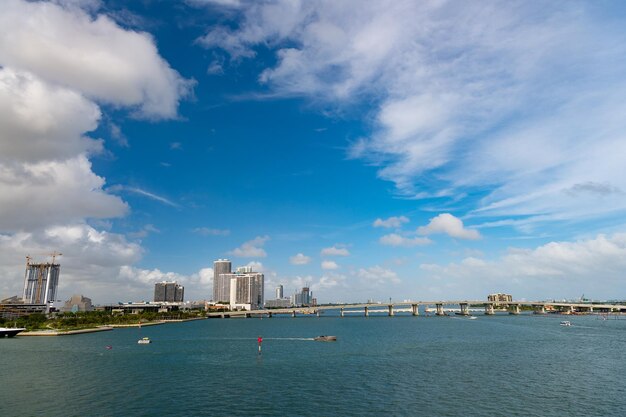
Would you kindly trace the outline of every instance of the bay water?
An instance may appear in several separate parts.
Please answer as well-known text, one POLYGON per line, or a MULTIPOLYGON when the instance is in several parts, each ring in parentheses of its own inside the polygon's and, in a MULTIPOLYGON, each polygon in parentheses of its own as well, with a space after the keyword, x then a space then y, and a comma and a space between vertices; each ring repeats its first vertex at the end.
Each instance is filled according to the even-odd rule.
POLYGON ((211 319, 60 337, 19 337, 0 340, 0 416, 155 416, 170 415, 193 416, 364 416, 368 415, 429 416, 626 416, 626 320, 602 319, 598 316, 510 315, 481 316, 472 321, 465 317, 381 316, 317 317, 312 316, 235 319, 211 319), (321 335, 337 335, 337 342, 316 342, 311 338, 321 335), (148 337, 154 342, 147 345, 136 344, 140 337, 148 337), (263 336, 262 353, 258 354, 257 336, 263 336), (571 327, 559 326, 562 319, 570 320, 571 327))

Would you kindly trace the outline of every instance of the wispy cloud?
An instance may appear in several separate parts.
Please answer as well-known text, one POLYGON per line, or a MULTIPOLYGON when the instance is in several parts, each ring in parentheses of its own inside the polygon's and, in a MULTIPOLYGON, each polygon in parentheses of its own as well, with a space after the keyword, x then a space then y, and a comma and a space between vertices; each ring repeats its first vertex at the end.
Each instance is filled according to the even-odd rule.
POLYGON ((256 46, 276 45, 276 60, 262 71, 258 80, 268 88, 267 95, 298 96, 339 107, 359 102, 364 97, 375 104, 370 118, 372 130, 354 142, 348 154, 379 166, 378 177, 395 183, 398 194, 407 198, 462 198, 475 208, 476 215, 493 217, 550 214, 573 220, 604 216, 613 211, 626 212, 626 200, 613 191, 626 189, 621 155, 626 154, 624 105, 626 60, 626 32, 603 18, 610 5, 601 13, 585 2, 566 8, 562 2, 481 3, 377 1, 299 2, 279 1, 241 6, 240 24, 212 27, 199 43, 227 51, 235 61, 256 56, 256 46), (570 190, 569 198, 562 198, 563 190, 570 190), (602 196, 602 204, 596 204, 595 197, 602 196))
POLYGON ((214 228, 200 227, 201 228, 197 228, 193 229, 193 232, 200 235, 205 236, 226 236, 230 235, 230 230, 226 229, 218 229, 214 228))
POLYGON ((115 186, 108 187, 106 191, 115 192, 126 192, 135 194, 140 195, 173 207, 180 207, 179 205, 166 198, 147 191, 136 187, 127 186, 123 185, 113 185, 115 186))

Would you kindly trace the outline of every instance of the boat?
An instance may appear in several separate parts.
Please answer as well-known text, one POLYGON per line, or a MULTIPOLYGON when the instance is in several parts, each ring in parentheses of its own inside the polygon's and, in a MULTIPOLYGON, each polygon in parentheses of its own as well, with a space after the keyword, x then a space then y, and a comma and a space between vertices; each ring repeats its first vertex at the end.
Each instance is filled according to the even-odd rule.
POLYGON ((315 337, 314 340, 317 341, 329 342, 338 340, 336 336, 332 336, 322 335, 321 336, 315 337))
POLYGON ((570 321, 561 321, 560 324, 562 326, 571 326, 571 325, 570 321))
POLYGON ((470 320, 475 320, 478 318, 475 316, 471 316, 467 318, 470 320))
POLYGON ((10 328, 0 327, 0 338, 9 337, 13 337, 17 335, 19 333, 25 330, 25 328, 10 328))
POLYGON ((139 339, 137 343, 140 344, 150 344, 151 342, 151 341, 148 337, 144 337, 141 339, 139 339))

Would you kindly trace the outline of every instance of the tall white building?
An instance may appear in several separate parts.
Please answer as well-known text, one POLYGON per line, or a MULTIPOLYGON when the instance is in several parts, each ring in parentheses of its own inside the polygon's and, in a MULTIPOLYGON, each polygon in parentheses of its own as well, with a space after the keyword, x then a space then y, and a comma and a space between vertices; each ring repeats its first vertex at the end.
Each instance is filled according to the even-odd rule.
POLYGON ((213 301, 220 302, 227 302, 230 298, 230 279, 223 276, 226 274, 231 274, 232 263, 227 259, 219 259, 214 262, 213 297, 213 301))
POLYGON ((282 299, 284 297, 283 286, 284 285, 279 285, 276 289, 276 297, 275 297, 278 301, 278 299, 282 299))
POLYGON ((255 310, 263 307, 264 303, 264 276, 262 273, 254 272, 250 269, 246 269, 245 272, 237 272, 233 274, 223 274, 224 278, 229 279, 230 283, 230 295, 229 300, 231 309, 236 309, 255 310))

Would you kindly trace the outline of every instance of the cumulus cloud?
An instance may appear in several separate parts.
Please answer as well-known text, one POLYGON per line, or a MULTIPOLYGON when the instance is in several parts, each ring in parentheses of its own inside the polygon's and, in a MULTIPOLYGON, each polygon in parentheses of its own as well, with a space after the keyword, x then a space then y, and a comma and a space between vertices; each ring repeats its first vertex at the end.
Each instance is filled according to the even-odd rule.
POLYGON ((440 233, 444 233, 452 237, 463 239, 475 240, 481 238, 480 233, 476 230, 465 228, 462 221, 458 218, 448 213, 443 213, 430 219, 429 225, 418 227, 417 233, 424 235, 427 235, 440 233))
POLYGON ((239 257, 266 257, 267 255, 266 251, 263 248, 264 244, 269 240, 268 236, 259 236, 249 241, 245 242, 239 247, 229 252, 231 255, 239 257))
POLYGON ((359 278, 367 285, 383 285, 391 283, 395 284, 400 283, 400 279, 398 278, 397 273, 391 270, 382 267, 377 265, 369 268, 361 268, 352 273, 359 278))
POLYGON ((426 279, 431 280, 444 279, 455 287, 450 292, 459 295, 465 290, 465 297, 483 296, 491 292, 502 291, 513 293, 514 298, 546 299, 579 297, 582 293, 597 299, 614 299, 616 294, 624 292, 623 272, 626 267, 626 234, 619 233, 612 235, 599 235, 593 238, 570 242, 566 241, 548 243, 535 248, 510 248, 500 257, 494 260, 488 260, 472 257, 465 258, 459 263, 450 263, 446 265, 432 264, 422 264, 419 268, 427 274, 426 279))
POLYGON ((384 245, 393 246, 405 246, 407 247, 427 245, 433 242, 430 239, 422 237, 407 238, 398 234, 389 234, 382 236, 379 240, 379 242, 384 245))
POLYGON ((563 8, 561 3, 459 3, 448 1, 379 1, 375 2, 314 0, 305 2, 277 1, 242 4, 239 25, 212 26, 200 42, 208 48, 222 48, 236 60, 255 56, 257 46, 274 50, 276 59, 260 73, 259 81, 269 88, 271 95, 304 96, 326 107, 349 105, 364 99, 374 104, 372 131, 354 143, 349 154, 380 166, 379 176, 396 184, 398 193, 406 197, 466 198, 478 189, 484 198, 471 200, 477 216, 531 216, 536 223, 604 216, 626 211, 626 199, 615 193, 606 193, 607 187, 579 187, 575 184, 610 184, 609 190, 626 189, 626 176, 621 175, 626 144, 623 140, 626 82, 619 74, 625 71, 626 35, 617 21, 608 23, 596 7, 585 3, 563 8), (569 198, 562 198, 562 189, 575 191, 569 198), (596 196, 603 197, 602 204, 597 204, 596 196))
POLYGON ((339 266, 335 261, 325 260, 321 262, 321 268, 325 270, 334 270, 339 268, 339 266))
POLYGON ((32 163, 0 163, 0 231, 30 230, 52 224, 72 223, 85 218, 105 218, 122 216, 128 211, 127 205, 117 197, 105 193, 102 189, 105 180, 91 172, 91 164, 84 155, 61 162, 47 161, 32 163))
POLYGON ((299 253, 289 258, 292 265, 305 265, 311 262, 311 258, 301 253, 299 253))
POLYGON ((78 91, 96 100, 120 106, 137 108, 137 115, 153 118, 171 118, 176 116, 179 100, 189 93, 194 83, 183 78, 159 55, 152 37, 145 33, 125 30, 103 14, 93 19, 79 8, 74 7, 66 8, 52 3, 15 0, 5 0, 3 4, 3 12, 0 16, 0 25, 3 29, 0 39, 0 63, 4 66, 37 74, 46 81, 78 91))
POLYGON ((409 221, 408 217, 402 216, 397 217, 393 216, 385 220, 378 218, 374 221, 373 226, 376 227, 393 228, 397 228, 401 227, 403 223, 408 223, 409 221))
POLYGON ((349 256, 350 254, 348 250, 348 249, 341 245, 336 245, 327 248, 323 248, 321 251, 321 255, 324 256, 349 256))
MULTIPOLYGON (((63 252, 60 297, 66 291, 81 292, 97 301, 115 301, 117 296, 150 295, 120 273, 139 261, 143 249, 136 243, 128 242, 124 236, 96 229, 86 223, 105 224, 96 220, 126 215, 129 207, 120 198, 107 192, 104 179, 93 172, 89 157, 103 151, 103 141, 86 136, 98 127, 101 119, 100 103, 109 104, 120 110, 130 110, 134 116, 153 119, 176 118, 179 101, 189 92, 193 82, 183 78, 159 56, 154 40, 148 34, 124 29, 102 14, 93 18, 83 10, 96 14, 101 3, 96 0, 58 0, 54 2, 36 2, 8 0, 2 3, 0 43, 0 247, 0 289, 4 293, 20 293, 23 277, 23 256, 56 250, 63 252)), ((112 137, 124 143, 119 126, 108 122, 112 137)), ((131 235, 138 237, 157 230, 151 225, 131 235)))

